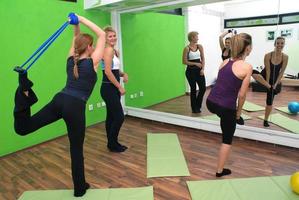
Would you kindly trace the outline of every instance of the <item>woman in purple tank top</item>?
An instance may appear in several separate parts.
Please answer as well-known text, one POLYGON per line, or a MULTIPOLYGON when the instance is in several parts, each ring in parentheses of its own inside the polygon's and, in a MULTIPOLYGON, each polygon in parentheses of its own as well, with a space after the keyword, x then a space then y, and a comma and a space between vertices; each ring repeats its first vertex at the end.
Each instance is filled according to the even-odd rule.
POLYGON ((216 175, 218 177, 231 174, 231 170, 224 167, 230 153, 232 141, 236 126, 237 119, 240 119, 241 110, 245 101, 247 89, 249 85, 252 72, 252 66, 245 62, 245 58, 250 54, 252 48, 251 44, 252 44, 251 36, 245 33, 241 33, 233 36, 231 39, 231 59, 227 59, 221 64, 216 82, 209 95, 206 104, 210 112, 217 114, 220 118, 220 124, 222 132, 222 143, 219 152, 216 175))

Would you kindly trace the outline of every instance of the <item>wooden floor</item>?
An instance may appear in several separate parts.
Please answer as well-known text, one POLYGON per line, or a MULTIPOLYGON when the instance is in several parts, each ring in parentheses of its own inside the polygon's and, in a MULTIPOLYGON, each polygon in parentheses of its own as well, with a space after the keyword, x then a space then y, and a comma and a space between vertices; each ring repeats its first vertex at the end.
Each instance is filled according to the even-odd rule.
MULTIPOLYGON (((191 198, 186 185, 186 181, 191 180, 200 180, 215 179, 214 175, 218 149, 221 137, 217 134, 155 122, 130 117, 126 117, 125 122, 121 130, 120 137, 120 141, 130 148, 122 154, 108 152, 106 148, 106 138, 104 130, 104 122, 87 128, 85 144, 85 156, 86 178, 93 188, 120 188, 137 187, 153 185, 155 200, 190 200, 191 198), (162 132, 170 132, 177 133, 190 171, 191 177, 156 178, 146 179, 146 133, 151 132, 157 133, 162 132)), ((16 200, 25 190, 72 189, 72 183, 70 173, 70 168, 69 147, 68 138, 65 136, 37 146, 0 158, 0 200, 16 200)), ((299 156, 298 149, 285 147, 243 139, 235 138, 233 145, 233 150, 227 166, 232 169, 233 173, 228 178, 254 177, 258 176, 287 175, 299 170, 299 156)))
MULTIPOLYGON (((206 99, 210 92, 210 89, 207 89, 203 100, 202 109, 200 114, 193 114, 191 111, 190 100, 190 96, 186 95, 172 99, 168 101, 152 106, 148 107, 147 109, 164 112, 177 114, 187 116, 198 117, 202 116, 211 115, 211 113, 207 110, 206 105, 206 99)), ((290 101, 299 101, 299 89, 295 87, 284 87, 281 93, 275 96, 274 100, 273 107, 282 107, 287 106, 290 101)), ((257 127, 261 128, 265 128, 261 119, 257 118, 259 116, 264 116, 264 111, 252 112, 247 112, 243 110, 243 113, 252 117, 252 119, 245 121, 245 125, 257 127)), ((264 107, 266 103, 265 101, 266 97, 266 93, 258 92, 252 92, 250 88, 247 93, 246 100, 256 104, 264 107)), ((289 115, 279 111, 275 109, 273 109, 272 113, 279 113, 288 117, 299 121, 299 115, 289 115)), ((270 127, 266 129, 277 130, 286 132, 290 132, 289 131, 274 124, 270 123, 270 127)))

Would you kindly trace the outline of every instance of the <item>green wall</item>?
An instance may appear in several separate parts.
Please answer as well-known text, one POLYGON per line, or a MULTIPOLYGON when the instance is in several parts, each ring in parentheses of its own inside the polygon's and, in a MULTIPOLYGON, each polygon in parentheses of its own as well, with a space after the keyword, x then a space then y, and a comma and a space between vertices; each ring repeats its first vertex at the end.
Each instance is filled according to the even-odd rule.
POLYGON ((123 46, 124 69, 129 75, 129 83, 126 84, 126 105, 134 107, 142 108, 162 102, 185 94, 185 84, 184 67, 182 64, 182 53, 185 43, 185 19, 183 16, 155 13, 143 13, 141 14, 126 14, 121 17, 121 22, 123 46), (130 96, 136 94, 136 98, 131 99, 130 96), (139 96, 142 90, 144 96, 139 96))
MULTIPOLYGON (((17 73, 12 71, 13 67, 17 65, 21 65, 35 50, 67 20, 67 16, 69 12, 74 12, 87 17, 102 27, 110 23, 110 14, 101 12, 100 10, 88 11, 83 11, 83 0, 79 0, 75 3, 66 2, 58 0, 0 0, 0 16, 1 38, 0 36, 1 52, 0 56, 1 64, 1 69, 0 78, 1 86, 0 109, 0 156, 2 156, 33 145, 66 134, 66 128, 62 120, 41 129, 30 135, 23 137, 15 134, 13 126, 13 119, 14 95, 17 84, 17 73)), ((39 102, 33 106, 33 114, 51 100, 53 96, 64 87, 66 78, 65 68, 66 60, 72 38, 72 27, 68 27, 62 34, 45 53, 33 66, 30 70, 29 76, 34 82, 34 89, 39 98, 39 102)), ((103 120, 105 115, 105 108, 96 108, 96 103, 101 102, 99 91, 99 82, 98 82, 90 99, 88 104, 93 104, 95 109, 92 111, 87 111, 87 126, 103 120)), ((101 72, 99 72, 99 81, 102 77, 101 72)), ((88 30, 82 27, 83 32, 88 30)))

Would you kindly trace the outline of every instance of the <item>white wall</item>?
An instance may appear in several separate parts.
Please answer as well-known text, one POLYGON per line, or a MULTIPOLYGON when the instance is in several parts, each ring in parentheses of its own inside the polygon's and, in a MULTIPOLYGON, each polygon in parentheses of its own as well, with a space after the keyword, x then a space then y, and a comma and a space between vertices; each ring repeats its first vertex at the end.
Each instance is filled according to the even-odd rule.
POLYGON ((250 17, 268 15, 272 15, 280 13, 282 14, 285 13, 298 12, 299 10, 299 1, 297 0, 249 0, 247 1, 235 1, 229 2, 224 4, 225 12, 225 18, 229 19, 230 18, 235 18, 250 17))
MULTIPOLYGON (((188 8, 188 31, 199 31, 199 43, 203 44, 206 60, 206 73, 207 86, 211 85, 216 78, 218 71, 219 64, 221 63, 221 51, 218 42, 218 38, 223 29, 223 19, 238 18, 278 14, 278 10, 281 13, 286 13, 299 12, 299 0, 236 0, 234 1, 196 6, 188 8)), ((284 50, 289 56, 289 63, 285 73, 297 74, 299 70, 299 65, 297 57, 299 46, 298 48, 299 40, 299 24, 290 24, 286 25, 253 27, 248 28, 238 28, 236 31, 249 33, 253 39, 253 49, 250 56, 246 60, 256 68, 260 66, 264 66, 263 60, 265 53, 272 51, 274 48, 273 41, 267 41, 267 31, 278 31, 279 34, 281 29, 293 29, 293 38, 286 38, 286 45, 284 50)))
POLYGON ((289 57, 288 65, 286 69, 286 73, 294 75, 297 75, 299 72, 299 59, 298 55, 299 51, 299 24, 290 24, 286 25, 279 25, 278 31, 285 29, 292 29, 293 31, 293 37, 291 38, 286 38, 286 44, 284 50, 284 51, 289 57))
POLYGON ((274 45, 273 41, 267 41, 266 36, 268 31, 277 31, 277 35, 280 35, 281 30, 289 29, 293 29, 293 38, 286 38, 286 44, 284 50, 285 53, 289 55, 289 62, 287 67, 286 72, 287 73, 295 75, 299 72, 298 65, 299 65, 298 60, 298 52, 293 52, 298 49, 298 45, 299 41, 298 39, 299 35, 299 24, 288 24, 286 25, 273 26, 251 27, 235 29, 239 32, 245 32, 251 35, 253 43, 253 48, 251 53, 246 60, 255 68, 260 66, 264 66, 264 61, 263 61, 265 53, 269 52, 274 50, 274 45))
POLYGON ((218 42, 219 34, 223 26, 222 24, 221 13, 219 10, 223 9, 223 6, 217 7, 218 10, 213 11, 207 6, 196 6, 188 8, 188 32, 195 31, 199 32, 199 43, 203 45, 205 56, 205 67, 206 85, 208 86, 212 84, 215 80, 218 72, 218 69, 222 61, 221 56, 221 50, 218 42))
MULTIPOLYGON (((251 54, 246 60, 254 66, 252 67, 264 66, 263 60, 264 54, 274 49, 273 45, 273 41, 267 41, 266 38, 267 31, 272 31, 277 30, 277 36, 280 36, 280 31, 286 29, 293 29, 293 38, 286 38, 286 44, 284 52, 289 55, 289 62, 287 67, 286 72, 287 73, 295 75, 299 72, 298 53, 295 51, 298 51, 299 37, 299 24, 286 24, 288 25, 268 26, 240 28, 239 27, 238 32, 244 32, 248 33, 252 36, 253 42, 253 49, 251 54)), ((268 15, 282 14, 295 12, 299 12, 299 0, 252 0, 243 2, 245 1, 232 2, 224 4, 224 8, 225 12, 224 17, 225 19, 236 18, 250 17, 268 15)))

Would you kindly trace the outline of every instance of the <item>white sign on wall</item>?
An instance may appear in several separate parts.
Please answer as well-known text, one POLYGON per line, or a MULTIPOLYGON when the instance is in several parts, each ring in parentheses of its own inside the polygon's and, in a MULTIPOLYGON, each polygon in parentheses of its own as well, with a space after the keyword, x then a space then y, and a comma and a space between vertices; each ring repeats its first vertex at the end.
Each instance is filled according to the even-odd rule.
POLYGON ((281 30, 280 35, 283 37, 288 38, 292 38, 293 34, 293 29, 283 29, 285 30, 281 30))

